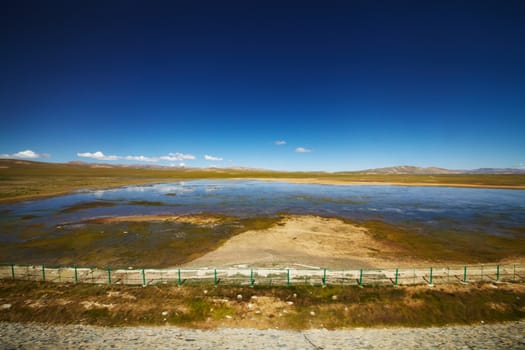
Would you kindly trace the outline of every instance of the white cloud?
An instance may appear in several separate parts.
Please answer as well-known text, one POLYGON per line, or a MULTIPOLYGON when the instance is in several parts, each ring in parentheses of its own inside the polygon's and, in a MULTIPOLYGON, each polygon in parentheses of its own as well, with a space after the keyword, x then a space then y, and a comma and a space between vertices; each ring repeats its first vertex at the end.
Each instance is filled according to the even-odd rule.
POLYGON ((139 156, 129 156, 123 157, 123 159, 132 161, 149 162, 157 162, 160 160, 157 158, 146 157, 141 155, 139 156))
POLYGON ((295 150, 295 152, 300 153, 309 153, 313 151, 311 149, 307 149, 302 147, 297 147, 295 150))
POLYGON ((223 158, 211 156, 209 155, 205 155, 204 158, 205 160, 212 161, 222 161, 223 159, 223 158))
POLYGON ((127 155, 129 156, 109 155, 105 155, 102 151, 98 151, 93 153, 89 152, 81 153, 77 153, 78 157, 95 159, 96 160, 114 161, 119 160, 135 161, 142 162, 150 162, 171 161, 194 160, 195 156, 189 154, 177 153, 169 153, 168 155, 159 157, 149 157, 142 155, 135 156, 127 155))
POLYGON ((196 157, 190 154, 177 153, 179 152, 175 153, 170 153, 166 156, 162 156, 159 158, 160 160, 173 161, 190 160, 194 160, 195 158, 196 157))
POLYGON ((90 158, 98 160, 109 160, 109 161, 122 159, 123 158, 115 155, 105 155, 102 151, 98 151, 94 153, 87 152, 83 153, 77 153, 78 158, 79 157, 86 158, 90 158))
POLYGON ((287 142, 283 140, 277 140, 279 141, 275 141, 274 144, 279 146, 280 145, 285 145, 287 142))
POLYGON ((51 156, 48 154, 40 154, 35 152, 31 150, 26 150, 11 154, 0 154, 0 158, 14 158, 31 159, 44 158, 48 158, 51 156))

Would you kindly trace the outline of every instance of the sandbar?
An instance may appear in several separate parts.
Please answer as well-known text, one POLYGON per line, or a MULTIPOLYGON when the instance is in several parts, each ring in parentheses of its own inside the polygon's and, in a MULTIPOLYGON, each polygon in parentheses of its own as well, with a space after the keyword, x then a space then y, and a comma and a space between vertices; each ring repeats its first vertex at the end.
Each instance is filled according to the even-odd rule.
POLYGON ((315 216, 287 215, 279 222, 268 229, 247 231, 231 238, 218 248, 186 264, 185 267, 230 267, 242 265, 257 267, 326 267, 335 268, 370 267, 382 267, 411 266, 428 263, 420 259, 416 260, 403 254, 392 247, 373 238, 366 228, 350 224, 336 218, 327 218, 315 216))

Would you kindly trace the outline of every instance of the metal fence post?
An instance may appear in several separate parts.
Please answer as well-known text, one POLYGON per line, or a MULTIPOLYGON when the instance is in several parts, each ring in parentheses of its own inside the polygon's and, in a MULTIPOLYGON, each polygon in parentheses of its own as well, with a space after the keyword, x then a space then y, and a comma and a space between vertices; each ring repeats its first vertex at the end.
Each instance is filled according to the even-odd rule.
POLYGON ((434 268, 430 267, 430 272, 429 281, 429 285, 432 285, 433 283, 433 269, 434 268))
POLYGON ((359 286, 363 286, 362 285, 363 269, 360 269, 359 284, 359 286))
POLYGON ((397 286, 398 284, 398 268, 396 268, 395 277, 395 281, 394 285, 397 286))
POLYGON ((46 280, 45 271, 45 266, 46 265, 42 264, 42 280, 44 281, 46 280))
POLYGON ((13 280, 15 279, 14 264, 11 264, 11 275, 13 280))
POLYGON ((322 281, 324 287, 325 285, 326 287, 326 270, 328 269, 324 268, 324 273, 322 281))
POLYGON ((253 269, 251 269, 250 278, 250 282, 251 286, 254 286, 255 280, 254 282, 253 273, 253 269))
POLYGON ((217 277, 217 271, 218 270, 214 269, 214 285, 217 285, 218 284, 217 277))
POLYGON ((485 266, 481 265, 481 273, 480 271, 481 276, 479 277, 481 277, 481 281, 483 281, 483 271, 484 267, 485 266))
POLYGON ((498 263, 497 267, 496 276, 496 281, 499 281, 500 277, 500 266, 498 263))
POLYGON ((110 267, 107 268, 108 278, 108 284, 111 285, 111 271, 110 267))
POLYGON ((467 278, 467 266, 464 266, 464 273, 463 282, 467 283, 466 282, 467 278))
POLYGON ((287 273, 287 287, 290 287, 290 271, 288 268, 287 273))
POLYGON ((516 266, 514 263, 513 268, 513 281, 515 281, 516 277, 516 266))
POLYGON ((178 272, 178 285, 180 286, 182 284, 181 279, 181 271, 179 267, 178 272))
POLYGON ((143 267, 142 270, 142 285, 145 286, 146 286, 146 280, 145 271, 143 267))
POLYGON ((74 266, 74 279, 76 285, 78 282, 78 277, 77 266, 74 266))

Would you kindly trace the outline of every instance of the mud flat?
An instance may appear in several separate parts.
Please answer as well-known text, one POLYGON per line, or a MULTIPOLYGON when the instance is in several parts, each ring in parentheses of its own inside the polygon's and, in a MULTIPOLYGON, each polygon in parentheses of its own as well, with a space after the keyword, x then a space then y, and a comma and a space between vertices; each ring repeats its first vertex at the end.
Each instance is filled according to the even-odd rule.
POLYGON ((186 264, 193 267, 224 267, 240 265, 267 267, 301 266, 308 267, 317 267, 328 266, 332 268, 343 268, 351 266, 366 267, 395 267, 404 265, 425 264, 424 260, 416 260, 401 254, 397 248, 388 245, 373 238, 365 228, 350 224, 335 218, 326 218, 315 216, 304 216, 290 215, 285 217, 279 222, 268 229, 247 231, 231 238, 217 249, 186 264))

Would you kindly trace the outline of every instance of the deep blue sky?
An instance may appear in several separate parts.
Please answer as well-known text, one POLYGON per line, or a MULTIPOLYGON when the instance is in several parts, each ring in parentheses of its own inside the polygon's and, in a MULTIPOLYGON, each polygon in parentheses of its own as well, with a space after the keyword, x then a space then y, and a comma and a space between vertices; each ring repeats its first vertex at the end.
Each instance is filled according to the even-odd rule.
POLYGON ((293 170, 352 170, 405 164, 452 168, 505 167, 525 167, 525 2, 520 0, 468 1, 237 1, 34 1, 14 0, 1 2, 0 156, 59 162, 74 160, 117 163, 185 164, 189 166, 241 166, 293 170))

